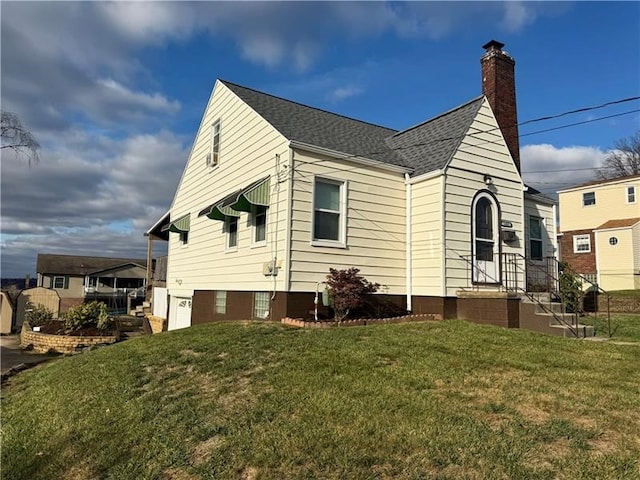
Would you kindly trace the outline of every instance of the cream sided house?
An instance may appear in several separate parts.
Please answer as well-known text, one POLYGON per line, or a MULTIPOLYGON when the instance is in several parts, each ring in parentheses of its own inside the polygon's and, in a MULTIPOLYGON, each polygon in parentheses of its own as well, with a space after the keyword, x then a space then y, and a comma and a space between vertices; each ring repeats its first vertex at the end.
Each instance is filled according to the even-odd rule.
POLYGON ((169 232, 167 277, 168 327, 173 329, 210 321, 257 318, 308 317, 330 267, 341 269, 356 266, 366 278, 383 286, 377 297, 414 313, 429 313, 445 318, 458 317, 507 326, 521 326, 520 299, 528 284, 545 283, 534 273, 527 273, 527 266, 556 255, 555 202, 524 186, 520 171, 513 58, 502 50, 503 44, 491 40, 482 59, 483 94, 421 124, 398 131, 304 105, 221 80, 216 81, 169 212, 146 233, 156 239, 169 232))
POLYGON ((640 191, 640 174, 612 179, 595 181, 559 191, 561 259, 570 265, 573 270, 589 279, 606 291, 640 288, 640 202, 638 198, 640 191))

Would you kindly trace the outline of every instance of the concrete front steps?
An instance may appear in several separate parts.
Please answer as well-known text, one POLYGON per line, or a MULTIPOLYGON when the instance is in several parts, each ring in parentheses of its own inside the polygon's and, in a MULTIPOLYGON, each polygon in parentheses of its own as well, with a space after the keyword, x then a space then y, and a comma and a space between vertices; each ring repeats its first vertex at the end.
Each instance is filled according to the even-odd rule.
POLYGON ((561 303, 550 301, 549 294, 533 294, 538 302, 535 302, 525 296, 521 299, 519 326, 523 328, 546 334, 568 338, 585 338, 595 336, 595 331, 593 326, 580 324, 574 325, 575 319, 573 315, 564 313, 564 307, 561 303))

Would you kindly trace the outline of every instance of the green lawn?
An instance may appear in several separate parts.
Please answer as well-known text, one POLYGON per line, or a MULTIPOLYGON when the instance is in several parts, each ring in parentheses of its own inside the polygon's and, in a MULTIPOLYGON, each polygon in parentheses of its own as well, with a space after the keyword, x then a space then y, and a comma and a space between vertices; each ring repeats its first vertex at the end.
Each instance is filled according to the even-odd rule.
POLYGON ((347 479, 637 479, 640 475, 640 347, 553 338, 529 332, 448 321, 442 322, 305 330, 265 323, 204 325, 129 341, 70 358, 62 358, 18 375, 2 390, 2 479, 286 479, 290 478, 347 479))
MULTIPOLYGON (((611 340, 628 341, 640 342, 640 314, 611 314, 611 340)), ((596 319, 593 315, 581 317, 580 322, 589 325, 594 325, 596 331, 596 335, 600 337, 608 337, 609 333, 608 326, 607 314, 599 313, 596 319)))

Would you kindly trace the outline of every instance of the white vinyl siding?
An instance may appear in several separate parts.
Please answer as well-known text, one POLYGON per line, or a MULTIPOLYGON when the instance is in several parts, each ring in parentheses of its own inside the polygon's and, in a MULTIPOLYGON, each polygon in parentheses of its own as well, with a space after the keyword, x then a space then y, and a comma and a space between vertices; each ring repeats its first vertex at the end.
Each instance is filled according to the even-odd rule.
POLYGON ((411 221, 412 287, 412 294, 418 296, 439 296, 443 294, 442 219, 442 176, 419 182, 411 185, 411 197, 412 217, 411 221))
MULTIPOLYGON (((233 254, 225 255, 227 240, 225 223, 197 215, 202 209, 261 178, 274 175, 276 168, 276 154, 280 155, 281 168, 288 160, 288 141, 219 81, 206 109, 171 208, 171 218, 177 218, 187 213, 192 212, 189 236, 189 248, 178 248, 178 234, 170 234, 167 284, 172 296, 190 296, 194 290, 266 291, 274 288, 274 278, 263 276, 263 264, 271 260, 276 253, 281 262, 285 258, 289 185, 288 181, 279 185, 279 194, 273 188, 270 193, 266 244, 275 248, 251 248, 253 232, 249 213, 242 212, 238 221, 238 248, 233 254), (223 126, 224 137, 220 144, 220 162, 216 169, 207 168, 205 159, 211 148, 211 126, 218 118, 223 126)), ((277 290, 285 290, 284 267, 275 279, 277 290)))
POLYGON ((385 291, 391 294, 404 294, 406 281, 405 268, 405 248, 406 230, 404 177, 402 173, 395 173, 372 167, 361 166, 344 160, 334 160, 329 157, 295 149, 294 154, 294 174, 291 228, 291 291, 315 291, 317 282, 325 281, 330 268, 343 269, 356 266, 367 279, 387 287, 385 291), (314 216, 313 193, 315 177, 337 179, 347 182, 346 197, 345 235, 347 248, 336 248, 312 245, 310 241, 314 216))
MULTIPOLYGON (((455 296, 458 289, 468 286, 470 275, 469 257, 471 253, 471 207, 473 198, 479 190, 487 189, 484 179, 485 174, 491 175, 494 184, 489 188, 498 201, 501 212, 500 220, 510 222, 520 240, 512 244, 501 243, 501 252, 524 255, 523 194, 523 184, 507 148, 487 101, 485 100, 471 126, 452 159, 446 172, 445 195, 445 218, 444 235, 446 270, 446 295, 455 296)), ((524 276, 517 283, 523 284, 524 276)))

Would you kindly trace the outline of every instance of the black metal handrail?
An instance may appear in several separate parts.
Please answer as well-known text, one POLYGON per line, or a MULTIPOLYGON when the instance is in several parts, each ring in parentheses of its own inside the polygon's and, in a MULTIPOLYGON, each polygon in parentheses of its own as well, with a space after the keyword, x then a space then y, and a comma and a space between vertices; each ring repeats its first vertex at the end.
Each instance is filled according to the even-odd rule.
MULTIPOLYGON (((551 314, 558 323, 567 327, 577 337, 581 310, 579 306, 583 304, 585 295, 589 291, 604 295, 607 305, 606 312, 607 316, 608 334, 611 338, 610 295, 596 283, 576 272, 567 265, 558 261, 555 257, 544 257, 540 259, 528 258, 518 253, 502 253, 498 256, 499 264, 496 275, 490 274, 482 268, 480 263, 475 261, 473 255, 462 255, 457 251, 447 248, 447 251, 451 252, 466 263, 466 276, 468 288, 476 288, 489 284, 496 289, 522 294, 538 306, 546 313, 551 314), (567 298, 567 293, 562 286, 562 272, 567 272, 580 282, 579 298, 567 298), (560 315, 550 306, 555 300, 562 305, 560 315), (485 281, 481 282, 474 281, 474 270, 484 277, 485 281), (536 293, 546 293, 548 301, 546 305, 536 293), (567 306, 573 303, 573 307, 569 313, 567 306), (565 319, 568 314, 571 319, 570 323, 565 319)), ((597 319, 599 309, 597 305, 594 312, 597 319)))

